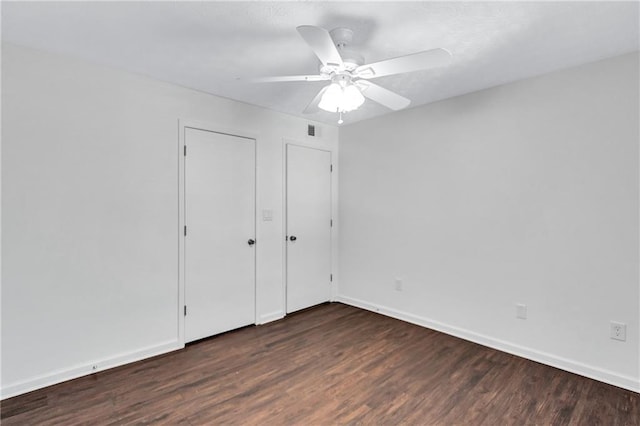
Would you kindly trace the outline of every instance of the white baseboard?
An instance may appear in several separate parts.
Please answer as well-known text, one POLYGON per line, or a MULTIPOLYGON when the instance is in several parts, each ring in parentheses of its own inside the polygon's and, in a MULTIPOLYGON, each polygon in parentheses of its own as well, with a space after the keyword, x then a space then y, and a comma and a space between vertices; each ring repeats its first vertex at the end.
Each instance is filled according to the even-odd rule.
POLYGON ((257 324, 261 325, 274 321, 281 319, 285 317, 284 311, 280 310, 272 312, 262 315, 261 315, 257 324))
POLYGON ((525 347, 460 328, 448 325, 441 322, 400 311, 380 305, 374 304, 345 296, 338 295, 335 300, 342 303, 374 312, 441 332, 495 349, 528 359, 573 373, 629 390, 640 393, 640 379, 629 376, 625 376, 614 372, 595 367, 548 353, 525 347))
POLYGON ((83 365, 56 371, 24 381, 6 386, 0 390, 0 399, 5 399, 83 376, 123 365, 180 349, 184 347, 177 340, 163 343, 105 359, 99 360, 83 365))

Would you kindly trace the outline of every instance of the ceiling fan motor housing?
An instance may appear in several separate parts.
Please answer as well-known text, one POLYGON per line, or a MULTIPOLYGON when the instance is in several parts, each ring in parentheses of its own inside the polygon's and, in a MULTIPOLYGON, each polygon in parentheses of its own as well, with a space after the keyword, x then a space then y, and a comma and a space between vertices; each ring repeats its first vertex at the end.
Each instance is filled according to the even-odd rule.
POLYGON ((346 87, 347 85, 351 84, 352 79, 350 75, 346 73, 340 74, 342 73, 338 73, 333 75, 331 80, 332 82, 333 83, 341 85, 342 87, 346 87))

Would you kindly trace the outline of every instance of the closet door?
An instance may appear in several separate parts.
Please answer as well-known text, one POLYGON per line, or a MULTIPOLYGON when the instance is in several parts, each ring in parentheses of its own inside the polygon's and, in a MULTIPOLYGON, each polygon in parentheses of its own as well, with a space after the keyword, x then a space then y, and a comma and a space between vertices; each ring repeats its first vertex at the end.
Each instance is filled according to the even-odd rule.
POLYGON ((189 342, 240 327, 255 323, 255 140, 236 136, 197 129, 187 128, 185 132, 185 293, 185 341, 189 342))
POLYGON ((287 216, 287 256, 286 307, 288 313, 309 307, 330 300, 331 290, 331 171, 331 153, 327 151, 287 144, 287 173, 286 178, 287 216))

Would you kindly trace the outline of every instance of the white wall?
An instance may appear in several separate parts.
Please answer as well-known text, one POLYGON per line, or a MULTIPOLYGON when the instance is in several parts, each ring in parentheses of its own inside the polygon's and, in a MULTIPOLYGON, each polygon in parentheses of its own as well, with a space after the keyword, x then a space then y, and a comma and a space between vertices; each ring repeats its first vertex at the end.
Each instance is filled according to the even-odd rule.
POLYGON ((308 121, 58 55, 3 44, 2 61, 2 396, 6 397, 92 371, 93 364, 96 370, 181 347, 178 335, 178 157, 178 119, 192 120, 257 134, 257 209, 274 209, 273 222, 257 221, 257 318, 259 323, 283 316, 283 139, 302 142, 337 152, 337 128, 316 123, 319 136, 313 139, 306 137, 308 121))
POLYGON ((340 128, 340 141, 340 300, 401 318, 624 387, 640 391, 639 364, 639 139, 638 54, 634 53, 447 100, 340 128), (626 343, 609 339, 609 320, 628 323, 626 343), (516 320, 515 303, 528 304, 528 320, 516 320), (394 278, 403 278, 403 292, 394 290, 394 278))

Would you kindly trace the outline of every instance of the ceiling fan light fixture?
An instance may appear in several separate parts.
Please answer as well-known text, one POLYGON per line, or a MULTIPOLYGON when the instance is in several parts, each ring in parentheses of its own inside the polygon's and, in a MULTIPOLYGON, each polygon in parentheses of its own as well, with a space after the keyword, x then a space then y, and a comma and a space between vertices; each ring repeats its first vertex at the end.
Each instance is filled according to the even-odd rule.
POLYGON ((348 112, 357 109, 364 103, 365 99, 359 89, 354 84, 349 84, 344 87, 337 83, 333 83, 327 87, 317 107, 329 112, 348 112))

